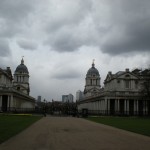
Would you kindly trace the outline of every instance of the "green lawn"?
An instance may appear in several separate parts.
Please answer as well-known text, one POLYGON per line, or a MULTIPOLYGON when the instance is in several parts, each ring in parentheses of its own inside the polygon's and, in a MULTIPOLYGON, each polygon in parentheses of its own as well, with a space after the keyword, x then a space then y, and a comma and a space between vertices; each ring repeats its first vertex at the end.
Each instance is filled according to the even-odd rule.
POLYGON ((102 123, 103 124, 112 126, 118 128, 126 130, 137 133, 145 135, 150 136, 150 118, 146 118, 130 117, 90 117, 87 119, 95 122, 100 123, 102 123))
POLYGON ((0 115, 0 143, 4 142, 6 140, 15 135, 32 124, 33 123, 41 118, 42 117, 37 116, 25 115, 0 115))

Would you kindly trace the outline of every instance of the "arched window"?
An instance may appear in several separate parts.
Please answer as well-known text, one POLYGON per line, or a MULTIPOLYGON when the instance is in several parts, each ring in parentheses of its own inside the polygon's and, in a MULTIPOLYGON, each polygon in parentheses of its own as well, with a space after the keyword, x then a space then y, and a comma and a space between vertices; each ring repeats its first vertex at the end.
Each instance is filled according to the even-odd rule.
POLYGON ((17 90, 20 91, 20 87, 17 87, 17 90))

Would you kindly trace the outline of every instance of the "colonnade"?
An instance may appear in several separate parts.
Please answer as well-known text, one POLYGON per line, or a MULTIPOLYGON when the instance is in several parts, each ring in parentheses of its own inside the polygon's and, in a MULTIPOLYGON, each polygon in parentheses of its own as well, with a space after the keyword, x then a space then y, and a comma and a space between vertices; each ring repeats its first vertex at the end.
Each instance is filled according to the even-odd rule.
POLYGON ((144 100, 136 99, 114 99, 104 98, 106 99, 102 99, 94 101, 82 102, 79 104, 78 105, 78 110, 81 111, 83 109, 88 109, 89 113, 98 113, 110 115, 148 115, 150 112, 150 108, 148 106, 148 101, 144 100))
POLYGON ((11 94, 12 95, 0 95, 0 111, 3 111, 3 109, 10 110, 13 106, 13 95, 11 94), (3 97, 5 96, 5 98, 3 97))
POLYGON ((14 77, 15 81, 16 82, 20 82, 24 83, 29 82, 28 76, 22 75, 17 75, 14 77))

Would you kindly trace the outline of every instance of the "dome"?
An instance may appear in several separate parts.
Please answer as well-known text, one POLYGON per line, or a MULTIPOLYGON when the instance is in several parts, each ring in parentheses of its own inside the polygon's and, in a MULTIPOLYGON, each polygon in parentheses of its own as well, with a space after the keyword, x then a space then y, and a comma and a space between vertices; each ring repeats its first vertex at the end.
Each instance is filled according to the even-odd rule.
POLYGON ((99 77, 99 71, 95 68, 95 64, 93 63, 91 68, 88 70, 87 75, 98 75, 99 77))
POLYGON ((28 74, 29 73, 27 68, 24 64, 24 60, 22 58, 21 63, 21 64, 17 66, 16 70, 14 71, 16 72, 23 73, 27 73, 28 74))

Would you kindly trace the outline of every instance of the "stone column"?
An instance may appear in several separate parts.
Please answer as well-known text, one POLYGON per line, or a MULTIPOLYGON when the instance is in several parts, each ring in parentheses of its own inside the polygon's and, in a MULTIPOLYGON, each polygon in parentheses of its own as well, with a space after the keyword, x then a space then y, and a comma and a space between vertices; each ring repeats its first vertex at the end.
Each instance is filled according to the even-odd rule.
POLYGON ((127 103, 127 114, 129 114, 129 101, 128 99, 126 105, 127 103))
POLYGON ((0 95, 0 111, 2 111, 2 95, 0 95))
POLYGON ((107 99, 103 100, 103 112, 105 115, 107 108, 107 100, 105 100, 107 99))
POLYGON ((118 98, 118 112, 120 112, 120 100, 118 98))
POLYGON ((137 116, 139 113, 138 103, 138 99, 136 102, 137 103, 137 107, 136 112, 137 110, 137 116))
POLYGON ((146 115, 148 115, 148 101, 146 101, 146 115))
POLYGON ((13 105, 13 95, 11 95, 11 104, 10 106, 12 109, 13 105))
POLYGON ((98 110, 100 110, 100 99, 98 102, 98 110))
POLYGON ((98 113, 98 101, 96 101, 96 109, 98 113))
POLYGON ((97 101, 95 101, 95 109, 97 112, 97 101))
POLYGON ((144 104, 144 114, 147 115, 147 101, 145 99, 144 104))
POLYGON ((11 109, 11 102, 12 104, 11 100, 11 96, 10 94, 8 101, 9 99, 9 107, 8 105, 9 109, 10 111, 11 109))
POLYGON ((133 103, 134 106, 134 110, 133 108, 134 112, 134 115, 136 115, 136 100, 133 100, 134 104, 133 103))
POLYGON ((107 113, 110 114, 110 99, 107 99, 107 113))
POLYGON ((117 113, 118 109, 118 101, 119 100, 115 99, 115 113, 117 113))
POLYGON ((11 96, 7 95, 7 110, 8 112, 10 110, 10 106, 9 108, 10 104, 10 97, 11 96))
POLYGON ((126 105, 127 107, 126 101, 125 99, 124 102, 124 111, 126 115, 127 113, 127 108, 126 105))
POLYGON ((103 113, 103 108, 104 110, 103 103, 103 99, 101 102, 101 113, 103 113))

